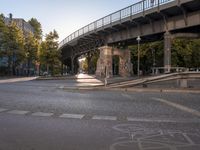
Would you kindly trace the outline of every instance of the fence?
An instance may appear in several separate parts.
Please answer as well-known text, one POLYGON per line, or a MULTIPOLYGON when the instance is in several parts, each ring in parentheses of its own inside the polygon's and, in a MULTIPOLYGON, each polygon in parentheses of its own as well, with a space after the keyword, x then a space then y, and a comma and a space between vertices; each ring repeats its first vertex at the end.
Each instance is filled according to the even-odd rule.
POLYGON ((78 37, 83 35, 89 32, 95 31, 97 29, 102 28, 107 25, 111 24, 117 21, 119 21, 123 19, 139 13, 143 12, 152 8, 159 7, 159 6, 170 2, 175 0, 144 0, 130 6, 113 13, 89 24, 82 28, 78 30, 71 34, 62 41, 59 44, 59 48, 63 46, 65 44, 73 40, 78 37))

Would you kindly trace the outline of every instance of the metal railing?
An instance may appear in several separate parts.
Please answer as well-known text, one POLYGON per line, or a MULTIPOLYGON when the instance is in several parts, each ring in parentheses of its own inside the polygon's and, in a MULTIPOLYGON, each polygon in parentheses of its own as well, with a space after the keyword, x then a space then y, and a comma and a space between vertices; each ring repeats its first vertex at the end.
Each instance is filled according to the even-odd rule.
POLYGON ((94 31, 100 28, 102 28, 113 23, 124 19, 125 18, 130 17, 136 14, 143 12, 152 8, 159 7, 159 6, 176 0, 144 0, 142 1, 141 1, 125 8, 111 14, 93 22, 88 25, 87 25, 71 34, 59 43, 59 48, 63 46, 65 44, 75 39, 80 36, 82 36, 87 33, 94 31))

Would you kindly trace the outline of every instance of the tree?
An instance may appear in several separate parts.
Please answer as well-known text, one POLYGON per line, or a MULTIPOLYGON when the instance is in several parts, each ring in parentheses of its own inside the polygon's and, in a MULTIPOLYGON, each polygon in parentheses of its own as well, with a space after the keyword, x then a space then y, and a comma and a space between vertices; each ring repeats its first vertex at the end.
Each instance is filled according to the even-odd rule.
POLYGON ((35 18, 32 18, 28 21, 29 23, 34 29, 34 36, 36 44, 37 45, 38 45, 37 57, 36 62, 35 61, 37 67, 40 67, 38 68, 37 68, 39 72, 40 75, 40 68, 42 68, 42 64, 41 66, 42 63, 40 62, 40 58, 42 39, 42 27, 40 22, 35 18))
POLYGON ((34 66, 34 65, 38 59, 37 56, 37 54, 39 47, 37 40, 38 39, 35 39, 33 34, 29 33, 27 37, 25 39, 25 47, 24 45, 25 50, 25 54, 28 68, 28 77, 30 74, 30 69, 31 65, 34 66))
POLYGON ((5 24, 4 21, 4 17, 2 13, 0 16, 0 57, 3 57, 5 52, 4 45, 5 47, 6 39, 5 34, 8 29, 5 24))
POLYGON ((173 40, 172 49, 172 66, 177 67, 192 67, 192 56, 193 50, 192 46, 193 44, 192 40, 187 39, 183 38, 178 38, 173 40))
POLYGON ((29 23, 34 29, 34 35, 36 39, 41 40, 42 38, 42 27, 39 21, 35 18, 32 18, 28 21, 29 23))
POLYGON ((178 38, 173 40, 172 51, 172 65, 175 66, 191 68, 195 67, 196 68, 200 67, 200 39, 192 39, 182 38, 178 38))
POLYGON ((91 52, 86 55, 86 58, 84 64, 83 62, 84 71, 86 71, 87 70, 89 74, 94 74, 96 70, 97 63, 99 56, 100 52, 99 54, 99 51, 94 51, 96 52, 91 52))
MULTIPOLYGON (((156 66, 158 67, 163 66, 163 41, 156 41, 158 42, 153 42, 145 43, 140 45, 140 68, 144 74, 149 74, 151 72, 151 68, 156 66)), ((136 45, 132 45, 134 46, 129 46, 129 48, 131 51, 131 59, 133 66, 137 66, 138 52, 138 46, 136 45)), ((137 67, 134 67, 133 70, 136 74, 137 70, 137 67)))
POLYGON ((5 48, 6 40, 6 36, 5 32, 6 33, 8 29, 4 22, 4 16, 2 13, 0 16, 0 75, 3 75, 8 74, 8 68, 6 62, 7 59, 6 54, 5 48), (6 64, 1 63, 3 62, 6 64))
MULTIPOLYGON (((171 51, 172 55, 172 67, 176 67, 199 68, 200 66, 200 39, 199 39, 178 38, 172 40, 172 49, 171 51)), ((158 41, 156 42, 146 43, 140 45, 140 67, 143 71, 144 73, 148 73, 151 69, 151 67, 155 65, 155 67, 162 67, 163 65, 164 51, 164 42, 162 41, 158 41), (154 61, 155 59, 155 63, 154 65, 154 61)), ((137 45, 134 45, 129 47, 131 50, 131 58, 133 65, 133 66, 137 66, 137 59, 138 49, 137 45)), ((133 67, 135 73, 137 71, 137 67, 133 67)))
POLYGON ((59 71, 61 64, 60 60, 61 56, 60 51, 58 51, 58 42, 57 40, 59 36, 58 35, 56 31, 55 30, 46 35, 45 41, 42 42, 41 46, 40 59, 43 66, 46 66, 46 70, 49 74, 51 72, 52 75, 57 74, 60 70, 59 71))
POLYGON ((190 45, 191 46, 193 51, 192 52, 192 57, 191 55, 192 63, 192 67, 199 68, 200 68, 200 39, 196 39, 192 41, 190 45))
POLYGON ((10 72, 10 74, 15 75, 16 75, 16 68, 20 63, 24 61, 25 56, 24 45, 24 39, 23 32, 18 28, 14 22, 10 22, 12 23, 7 26, 8 29, 5 32, 5 41, 6 41, 4 45, 5 55, 8 59, 8 68, 10 72))

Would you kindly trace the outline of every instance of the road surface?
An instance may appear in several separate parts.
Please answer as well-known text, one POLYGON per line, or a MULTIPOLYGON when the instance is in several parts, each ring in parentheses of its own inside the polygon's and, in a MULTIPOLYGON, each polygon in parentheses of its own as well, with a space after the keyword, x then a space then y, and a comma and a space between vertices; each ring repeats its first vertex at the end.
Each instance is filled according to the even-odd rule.
POLYGON ((178 93, 129 92, 111 91, 63 90, 61 87, 67 85, 74 86, 78 83, 71 80, 53 80, 47 81, 27 80, 18 82, 2 82, 0 85, 0 150, 78 150, 154 150, 200 150, 200 94, 178 93))

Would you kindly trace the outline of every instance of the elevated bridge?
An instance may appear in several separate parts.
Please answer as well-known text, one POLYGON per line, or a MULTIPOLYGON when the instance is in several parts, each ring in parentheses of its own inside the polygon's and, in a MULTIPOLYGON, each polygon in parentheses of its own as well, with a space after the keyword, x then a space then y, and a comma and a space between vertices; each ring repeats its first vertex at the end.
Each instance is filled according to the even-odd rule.
POLYGON ((98 61, 96 74, 100 76, 105 76, 106 69, 110 77, 114 74, 113 65, 113 56, 119 56, 119 66, 118 64, 119 75, 124 76, 130 76, 132 72, 132 67, 137 67, 131 65, 130 56, 130 52, 127 47, 137 43, 136 39, 139 35, 142 39, 142 42, 156 41, 157 40, 164 39, 164 62, 163 66, 166 71, 170 71, 171 63, 171 40, 175 37, 188 37, 195 38, 199 37, 200 29, 200 0, 144 0, 118 11, 108 15, 87 25, 68 36, 64 40, 59 43, 59 48, 62 52, 63 61, 70 69, 72 73, 77 72, 78 65, 77 64, 77 58, 82 55, 100 49, 100 56, 98 61), (123 50, 118 47, 123 47, 123 50))

